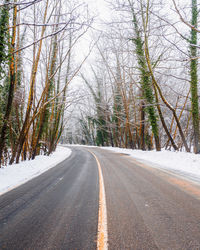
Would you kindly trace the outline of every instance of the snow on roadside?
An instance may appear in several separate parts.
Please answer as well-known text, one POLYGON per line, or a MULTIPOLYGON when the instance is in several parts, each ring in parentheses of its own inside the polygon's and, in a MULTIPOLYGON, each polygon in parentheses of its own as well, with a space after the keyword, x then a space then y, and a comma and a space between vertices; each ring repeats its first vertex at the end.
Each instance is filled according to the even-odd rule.
POLYGON ((194 153, 179 152, 175 152, 164 150, 160 151, 162 152, 150 151, 135 150, 119 148, 106 147, 102 147, 103 149, 107 149, 115 152, 128 154, 137 160, 144 163, 156 168, 161 168, 167 170, 172 171, 175 173, 179 174, 183 173, 184 176, 187 177, 196 177, 195 180, 199 182, 200 182, 200 155, 192 154, 194 153))
POLYGON ((71 152, 69 148, 58 146, 55 152, 49 156, 45 156, 43 155, 37 156, 34 160, 26 161, 22 162, 18 164, 15 164, 0 168, 0 195, 14 188, 15 188, 20 185, 41 174, 51 168, 55 166, 70 156, 71 152))

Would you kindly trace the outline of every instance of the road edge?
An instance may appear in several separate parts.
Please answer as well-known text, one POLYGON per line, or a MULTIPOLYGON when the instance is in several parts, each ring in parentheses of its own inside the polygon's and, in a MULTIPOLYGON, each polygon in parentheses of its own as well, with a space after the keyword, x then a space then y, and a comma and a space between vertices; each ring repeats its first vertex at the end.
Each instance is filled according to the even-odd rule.
MULTIPOLYGON (((11 185, 5 188, 0 191, 0 196, 1 196, 17 188, 22 185, 43 174, 51 169, 55 167, 66 160, 71 156, 72 152, 72 150, 68 147, 64 147, 66 146, 59 145, 59 147, 63 147, 69 149, 70 151, 68 155, 66 157, 52 163, 48 166, 43 169, 40 169, 40 171, 34 171, 36 172, 29 176, 21 176, 24 178, 19 179, 19 180, 15 185, 11 185)), ((27 160, 23 162, 29 163, 31 161, 27 160)), ((12 166, 15 164, 11 165, 12 166)), ((34 161, 33 159, 32 161, 34 161)))

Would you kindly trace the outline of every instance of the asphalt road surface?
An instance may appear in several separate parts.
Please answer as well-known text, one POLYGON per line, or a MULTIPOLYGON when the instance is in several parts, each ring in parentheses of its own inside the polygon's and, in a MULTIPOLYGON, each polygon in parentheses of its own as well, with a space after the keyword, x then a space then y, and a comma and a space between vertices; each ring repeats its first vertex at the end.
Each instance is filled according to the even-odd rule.
POLYGON ((74 149, 71 156, 66 160, 40 176, 17 188, 0 197, 0 249, 16 250, 33 249, 95 249, 97 236, 98 210, 98 170, 96 166, 96 162, 93 156, 85 150, 74 149))
MULTIPOLYGON (((108 151, 97 148, 87 148, 96 155, 100 163, 104 180, 107 212, 108 250, 137 250, 166 249, 173 250, 180 249, 195 250, 200 249, 200 187, 194 184, 169 173, 149 168, 136 162, 129 156, 108 151)), ((71 156, 66 160, 47 172, 23 185, 5 194, 0 197, 0 249, 18 250, 25 249, 65 249, 69 250, 96 249, 97 245, 99 198, 99 176, 97 164, 94 157, 86 148, 74 147, 71 156)))

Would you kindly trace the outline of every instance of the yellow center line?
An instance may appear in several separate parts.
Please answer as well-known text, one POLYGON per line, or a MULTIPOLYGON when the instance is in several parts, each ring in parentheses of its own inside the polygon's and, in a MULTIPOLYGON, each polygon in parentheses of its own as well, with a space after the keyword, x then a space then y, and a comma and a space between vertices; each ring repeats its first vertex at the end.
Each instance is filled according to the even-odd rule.
POLYGON ((97 245, 97 249, 100 250, 107 250, 108 248, 108 241, 107 222, 107 213, 106 202, 105 189, 103 176, 101 166, 99 161, 95 154, 89 150, 88 150, 94 157, 96 160, 98 166, 99 178, 99 205, 98 222, 98 226, 97 245))

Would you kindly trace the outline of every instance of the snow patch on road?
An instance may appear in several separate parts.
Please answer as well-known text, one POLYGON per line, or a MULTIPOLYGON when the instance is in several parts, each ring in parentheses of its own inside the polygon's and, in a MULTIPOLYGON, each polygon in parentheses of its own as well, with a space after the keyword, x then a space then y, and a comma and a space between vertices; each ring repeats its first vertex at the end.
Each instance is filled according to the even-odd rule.
POLYGON ((51 168, 55 166, 70 156, 71 152, 71 149, 64 147, 58 146, 55 152, 49 156, 40 155, 38 156, 33 160, 20 162, 19 164, 15 164, 0 168, 0 195, 14 188, 15 188, 20 185, 41 174, 51 168))
POLYGON ((128 149, 109 147, 101 147, 104 149, 111 150, 119 153, 128 154, 132 157, 139 161, 147 164, 151 166, 151 167, 165 169, 163 170, 168 170, 174 173, 190 179, 192 180, 200 183, 200 155, 192 154, 194 153, 179 152, 175 152, 164 150, 160 151, 162 152, 150 151, 134 150, 128 149))

